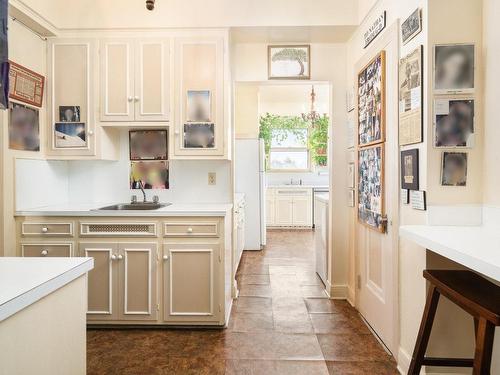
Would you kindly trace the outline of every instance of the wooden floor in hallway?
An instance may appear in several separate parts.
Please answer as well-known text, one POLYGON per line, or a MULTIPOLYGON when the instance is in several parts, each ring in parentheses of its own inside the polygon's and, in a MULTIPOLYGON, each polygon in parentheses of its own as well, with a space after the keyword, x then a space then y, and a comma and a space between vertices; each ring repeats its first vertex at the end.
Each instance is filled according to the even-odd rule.
POLYGON ((346 302, 328 299, 314 270, 314 231, 269 231, 266 249, 260 252, 244 252, 237 276, 241 296, 234 303, 229 326, 223 330, 177 330, 173 329, 137 330, 88 330, 88 374, 153 375, 241 375, 388 375, 399 374, 394 361, 384 350, 365 325, 354 308, 346 302))

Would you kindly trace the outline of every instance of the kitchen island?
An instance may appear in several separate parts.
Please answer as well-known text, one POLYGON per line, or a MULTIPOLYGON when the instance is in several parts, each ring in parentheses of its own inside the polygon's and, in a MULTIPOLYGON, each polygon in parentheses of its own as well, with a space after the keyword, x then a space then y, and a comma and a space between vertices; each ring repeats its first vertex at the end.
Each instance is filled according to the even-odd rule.
POLYGON ((93 267, 93 258, 0 258, 0 375, 31 374, 43 375, 60 374, 86 374, 86 314, 87 274, 93 267))
POLYGON ((56 205, 16 212, 18 255, 25 257, 66 257, 83 256, 95 258, 95 269, 89 273, 87 322, 92 325, 136 325, 225 326, 229 317, 232 301, 231 287, 234 279, 234 270, 232 266, 232 204, 173 204, 154 210, 99 210, 100 207, 110 206, 109 202, 101 203, 56 205))

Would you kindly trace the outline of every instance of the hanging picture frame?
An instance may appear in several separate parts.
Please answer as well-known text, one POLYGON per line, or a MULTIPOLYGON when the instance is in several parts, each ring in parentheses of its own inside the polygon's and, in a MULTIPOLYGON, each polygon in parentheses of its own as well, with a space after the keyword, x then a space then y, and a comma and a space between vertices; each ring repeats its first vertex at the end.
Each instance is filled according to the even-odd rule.
POLYGON ((81 122, 59 122, 54 124, 54 146, 56 149, 77 148, 87 148, 87 133, 86 124, 81 122))
POLYGON ((358 77, 358 138, 357 142, 359 147, 367 146, 383 142, 385 141, 385 102, 386 98, 385 89, 385 51, 381 51, 359 72, 358 77))
POLYGON ((40 151, 40 126, 39 122, 40 118, 38 108, 31 107, 20 103, 9 101, 9 122, 8 126, 9 142, 9 148, 14 150, 27 151, 40 151))
POLYGON ((310 79, 310 45, 268 45, 268 79, 310 79))
POLYGON ((399 61, 399 141, 401 146, 406 145, 420 143, 423 141, 423 109, 422 111, 423 86, 422 82, 423 72, 422 63, 423 49, 421 45, 399 61))
POLYGON ((409 17, 401 24, 401 36, 403 45, 407 44, 408 42, 421 32, 422 28, 422 23, 421 10, 417 9, 411 13, 409 17))
POLYGON ((434 91, 436 94, 457 93, 473 93, 475 86, 475 44, 442 44, 434 46, 433 67, 434 65, 434 91))
POLYGON ((437 148, 470 148, 474 146, 475 136, 475 101, 473 97, 467 97, 449 96, 445 97, 436 98, 434 102, 434 146, 437 148))
POLYGON ((186 107, 186 122, 191 123, 195 122, 202 123, 207 123, 212 121, 211 106, 211 90, 187 90, 186 107))
POLYGON ((419 190, 419 156, 418 149, 402 150, 401 153, 401 189, 410 190, 419 190))
POLYGON ((384 196, 385 192, 384 175, 384 162, 385 144, 379 144, 367 147, 358 150, 358 221, 369 228, 382 233, 385 232, 385 205, 384 196))
POLYGON ((10 66, 9 73, 9 97, 16 100, 38 107, 42 107, 45 82, 45 77, 23 66, 12 61, 9 61, 10 66))

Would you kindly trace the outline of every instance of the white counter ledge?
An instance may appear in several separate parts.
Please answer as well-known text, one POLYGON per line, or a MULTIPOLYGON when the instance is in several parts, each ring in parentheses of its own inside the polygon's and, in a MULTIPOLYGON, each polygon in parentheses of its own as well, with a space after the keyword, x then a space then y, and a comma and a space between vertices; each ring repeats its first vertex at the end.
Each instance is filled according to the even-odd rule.
POLYGON ((500 231, 488 226, 441 226, 419 225, 408 225, 400 227, 400 236, 413 241, 419 245, 431 251, 449 259, 470 269, 478 272, 496 281, 500 281, 500 231))
POLYGON ((108 206, 117 203, 124 203, 122 202, 107 202, 103 203, 98 203, 80 204, 70 203, 59 205, 41 207, 16 211, 15 216, 70 216, 125 217, 150 217, 173 216, 225 216, 232 211, 232 204, 210 204, 200 203, 196 204, 180 203, 175 203, 165 207, 155 210, 129 210, 123 211, 103 210, 98 210, 98 208, 108 206))
POLYGON ((0 257, 0 323, 6 319, 74 280, 92 269, 94 264, 93 258, 22 258, 18 257, 12 258, 4 258, 0 257))

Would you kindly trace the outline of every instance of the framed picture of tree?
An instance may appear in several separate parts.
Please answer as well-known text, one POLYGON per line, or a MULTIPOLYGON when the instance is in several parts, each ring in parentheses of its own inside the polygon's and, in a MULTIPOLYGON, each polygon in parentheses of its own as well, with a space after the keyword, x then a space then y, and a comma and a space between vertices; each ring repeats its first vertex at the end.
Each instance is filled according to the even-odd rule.
POLYGON ((310 45, 268 45, 268 79, 310 79, 310 45))

